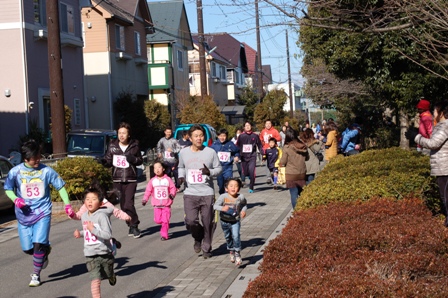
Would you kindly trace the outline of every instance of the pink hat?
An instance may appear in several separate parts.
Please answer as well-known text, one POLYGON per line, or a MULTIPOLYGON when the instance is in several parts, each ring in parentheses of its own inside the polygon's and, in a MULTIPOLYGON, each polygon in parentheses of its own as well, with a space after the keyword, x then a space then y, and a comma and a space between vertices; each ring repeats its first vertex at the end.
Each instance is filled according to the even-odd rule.
POLYGON ((430 103, 429 101, 425 99, 421 99, 417 105, 416 108, 418 109, 425 110, 429 110, 430 108, 430 103))

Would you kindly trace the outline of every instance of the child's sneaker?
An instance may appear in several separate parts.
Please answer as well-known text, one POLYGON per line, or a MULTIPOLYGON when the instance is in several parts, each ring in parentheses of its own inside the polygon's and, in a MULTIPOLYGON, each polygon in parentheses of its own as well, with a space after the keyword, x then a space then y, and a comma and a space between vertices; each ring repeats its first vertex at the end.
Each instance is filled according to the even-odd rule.
POLYGON ((248 193, 249 192, 250 193, 254 193, 254 190, 253 189, 249 189, 248 193))
POLYGON ((235 261, 235 255, 234 251, 230 251, 230 262, 234 263, 235 261))
POLYGON ((43 261, 42 270, 46 268, 48 266, 49 262, 49 261, 48 257, 51 252, 51 246, 47 246, 45 250, 46 250, 45 255, 43 261))
POLYGON ((240 266, 242 263, 242 259, 240 253, 241 252, 235 251, 235 264, 236 266, 240 266))
POLYGON ((116 283, 116 275, 114 274, 107 280, 109 280, 109 284, 112 286, 114 286, 116 283))
POLYGON ((278 188, 277 185, 274 185, 273 188, 275 190, 279 189, 278 188))
POLYGON ((37 287, 41 285, 40 280, 39 275, 35 274, 31 274, 31 280, 29 284, 30 287, 37 287))

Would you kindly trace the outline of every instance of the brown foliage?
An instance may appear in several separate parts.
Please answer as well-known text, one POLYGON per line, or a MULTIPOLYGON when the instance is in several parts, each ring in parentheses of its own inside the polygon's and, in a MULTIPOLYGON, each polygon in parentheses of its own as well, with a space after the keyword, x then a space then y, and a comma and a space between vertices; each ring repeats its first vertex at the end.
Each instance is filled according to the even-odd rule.
POLYGON ((279 236, 270 242, 264 253, 263 262, 260 267, 262 274, 249 284, 243 297, 446 297, 446 284, 448 280, 448 236, 448 230, 444 228, 440 221, 434 218, 421 200, 415 199, 397 201, 388 199, 382 199, 361 203, 336 203, 314 209, 297 212, 279 236))

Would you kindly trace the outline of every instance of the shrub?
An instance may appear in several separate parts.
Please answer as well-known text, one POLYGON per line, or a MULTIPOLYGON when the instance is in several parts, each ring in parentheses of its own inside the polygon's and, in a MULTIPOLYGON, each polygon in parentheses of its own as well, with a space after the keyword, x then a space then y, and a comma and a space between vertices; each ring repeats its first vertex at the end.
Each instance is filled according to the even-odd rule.
POLYGON ((439 220, 433 217, 421 199, 412 199, 396 200, 395 199, 375 199, 365 203, 356 202, 334 203, 316 208, 296 212, 278 237, 272 240, 266 247, 260 269, 262 273, 249 284, 243 297, 435 297, 446 297, 446 284, 448 280, 448 231, 439 220))
MULTIPOLYGON (((82 200, 82 194, 87 187, 91 184, 93 178, 97 178, 101 185, 103 185, 106 189, 112 186, 112 178, 110 169, 105 168, 94 159, 87 157, 77 157, 73 158, 66 158, 57 162, 53 167, 53 168, 61 177, 66 183, 65 187, 69 195, 71 200, 82 200)), ((54 189, 52 189, 52 199, 57 202, 62 201, 58 192, 54 189)))
POLYGON ((430 176, 429 158, 419 153, 398 148, 365 151, 360 154, 348 157, 338 156, 329 163, 310 185, 305 187, 297 203, 296 209, 304 209, 327 204, 331 202, 340 202, 361 200, 366 201, 372 198, 389 197, 394 197, 398 199, 409 198, 423 198, 435 212, 438 208, 438 190, 434 178, 430 176))

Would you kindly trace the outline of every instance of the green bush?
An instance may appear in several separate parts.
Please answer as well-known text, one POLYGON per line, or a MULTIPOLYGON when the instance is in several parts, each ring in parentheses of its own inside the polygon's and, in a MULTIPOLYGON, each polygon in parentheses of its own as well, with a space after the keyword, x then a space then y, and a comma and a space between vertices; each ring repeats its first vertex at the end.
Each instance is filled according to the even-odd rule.
MULTIPOLYGON (((93 178, 97 178, 100 184, 107 189, 112 186, 112 178, 110 169, 105 168, 94 159, 87 157, 77 157, 73 158, 66 158, 57 162, 53 167, 53 168, 61 177, 66 183, 65 187, 69 195, 71 200, 82 200, 82 194, 87 187, 91 184, 93 178)), ((52 200, 57 202, 62 201, 58 192, 54 189, 52 189, 52 200)))
POLYGON ((310 185, 305 187, 297 203, 296 210, 310 208, 334 202, 341 202, 361 200, 366 201, 372 198, 393 197, 398 199, 409 198, 423 198, 434 213, 438 211, 438 189, 434 179, 430 174, 429 158, 419 153, 398 148, 386 149, 365 151, 360 154, 348 157, 338 156, 329 163, 310 185))
POLYGON ((409 199, 399 200, 383 198, 363 203, 359 202, 334 203, 316 208, 296 212, 278 237, 269 242, 263 254, 263 261, 260 266, 261 274, 250 283, 243 297, 410 297, 446 297, 446 284, 448 280, 448 231, 439 220, 432 215, 420 199, 409 199))

